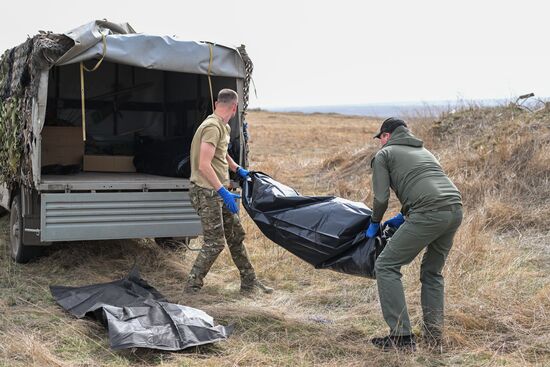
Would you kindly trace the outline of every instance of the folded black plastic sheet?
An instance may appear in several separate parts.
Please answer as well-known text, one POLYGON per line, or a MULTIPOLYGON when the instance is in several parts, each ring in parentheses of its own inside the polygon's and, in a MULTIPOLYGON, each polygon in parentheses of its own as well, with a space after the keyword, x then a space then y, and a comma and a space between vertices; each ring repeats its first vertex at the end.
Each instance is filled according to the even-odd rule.
POLYGON ((386 242, 387 236, 380 236, 367 240, 363 231, 368 227, 372 211, 362 203, 331 196, 302 196, 295 190, 278 182, 269 176, 260 172, 252 172, 247 180, 243 182, 243 204, 247 212, 265 235, 274 242, 319 269, 329 269, 349 274, 375 278, 374 263, 386 242))
POLYGON ((201 310, 168 302, 164 296, 140 278, 138 270, 134 268, 126 278, 108 283, 91 285, 80 287, 50 286, 51 293, 58 303, 65 309, 78 318, 82 318, 86 315, 93 315, 103 323, 108 329, 111 348, 116 349, 139 347, 167 350, 179 350, 191 347, 215 342, 226 339, 232 333, 232 328, 214 324, 213 318, 201 310))

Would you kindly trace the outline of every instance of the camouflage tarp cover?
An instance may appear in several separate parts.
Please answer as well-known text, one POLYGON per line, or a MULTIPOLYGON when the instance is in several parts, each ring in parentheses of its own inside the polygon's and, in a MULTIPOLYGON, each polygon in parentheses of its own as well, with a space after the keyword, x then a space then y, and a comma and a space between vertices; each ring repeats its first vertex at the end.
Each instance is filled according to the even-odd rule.
POLYGON ((32 104, 33 98, 37 97, 39 80, 41 72, 50 68, 58 58, 68 51, 74 44, 73 40, 63 34, 40 33, 18 46, 4 52, 0 60, 0 183, 6 183, 9 188, 16 183, 32 186, 31 145, 35 138, 32 129, 32 104))

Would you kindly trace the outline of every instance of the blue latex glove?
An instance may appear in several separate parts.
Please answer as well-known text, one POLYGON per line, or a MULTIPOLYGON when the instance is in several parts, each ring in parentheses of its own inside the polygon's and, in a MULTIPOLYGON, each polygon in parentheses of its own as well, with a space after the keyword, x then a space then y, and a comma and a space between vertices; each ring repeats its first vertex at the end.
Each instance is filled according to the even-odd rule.
POLYGON ((250 172, 247 170, 241 167, 238 167, 236 172, 240 177, 244 179, 248 176, 250 172))
POLYGON ((222 186, 217 192, 223 199, 224 203, 227 208, 231 213, 235 214, 239 211, 239 207, 236 202, 236 199, 241 198, 241 196, 237 194, 234 194, 230 192, 224 187, 222 186))
POLYGON ((365 232, 366 237, 368 238, 372 238, 376 236, 376 235, 379 231, 380 227, 380 223, 372 222, 371 222, 368 228, 365 232))
POLYGON ((398 228, 403 224, 405 220, 402 214, 400 213, 383 223, 383 227, 384 226, 388 225, 389 226, 397 229, 398 228))

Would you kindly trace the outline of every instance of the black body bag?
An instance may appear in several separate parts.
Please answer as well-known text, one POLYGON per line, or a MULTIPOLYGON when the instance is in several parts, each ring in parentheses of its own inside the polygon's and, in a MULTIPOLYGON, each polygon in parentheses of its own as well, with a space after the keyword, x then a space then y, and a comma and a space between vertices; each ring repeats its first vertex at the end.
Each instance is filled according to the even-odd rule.
POLYGON ((137 348, 135 347, 175 351, 195 346, 212 343, 226 339, 233 332, 233 327, 226 327, 214 324, 213 318, 201 310, 168 302, 164 296, 140 277, 138 269, 134 267, 126 278, 107 283, 96 284, 79 287, 50 286, 51 293, 57 302, 66 310, 76 317, 81 318, 87 315, 93 316, 108 328, 110 346, 114 349, 137 348))
POLYGON ((376 259, 383 249, 387 240, 394 232, 388 228, 375 238, 367 239, 364 233, 370 222, 371 210, 362 203, 331 196, 303 196, 293 189, 276 181, 268 175, 258 172, 251 172, 250 177, 243 182, 242 198, 245 209, 265 236, 277 244, 318 269, 329 269, 348 274, 375 278, 375 271, 374 267, 376 259))

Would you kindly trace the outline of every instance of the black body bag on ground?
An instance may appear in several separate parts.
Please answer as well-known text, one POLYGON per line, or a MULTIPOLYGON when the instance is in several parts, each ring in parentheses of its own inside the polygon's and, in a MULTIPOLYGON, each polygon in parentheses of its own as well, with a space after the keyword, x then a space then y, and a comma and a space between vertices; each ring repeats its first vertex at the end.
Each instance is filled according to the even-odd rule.
POLYGON ((370 222, 371 210, 363 204, 332 196, 303 196, 293 189, 278 182, 269 176, 259 172, 251 172, 250 177, 243 182, 242 198, 245 209, 263 233, 272 241, 319 269, 329 269, 348 274, 375 278, 374 264, 392 233, 389 228, 376 238, 366 239, 364 232, 370 222))
POLYGON ((146 282, 140 278, 138 270, 134 268, 126 278, 108 283, 91 285, 80 287, 50 286, 50 291, 57 302, 66 310, 76 317, 82 318, 86 315, 93 316, 108 328, 111 349, 119 349, 139 347, 174 351, 227 339, 233 328, 214 324, 213 318, 201 310, 168 302, 164 296, 146 282))

